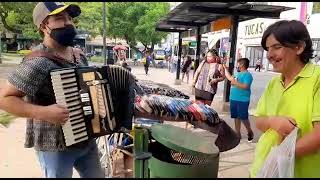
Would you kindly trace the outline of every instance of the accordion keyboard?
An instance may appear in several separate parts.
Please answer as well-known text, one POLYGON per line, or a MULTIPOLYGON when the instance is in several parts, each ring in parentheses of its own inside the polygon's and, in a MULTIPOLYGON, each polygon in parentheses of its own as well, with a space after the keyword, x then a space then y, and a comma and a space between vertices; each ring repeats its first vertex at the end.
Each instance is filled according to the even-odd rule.
POLYGON ((50 74, 57 105, 58 104, 66 106, 69 111, 69 117, 65 124, 62 125, 65 143, 68 146, 84 141, 109 134, 119 131, 124 128, 128 129, 132 129, 132 121, 134 105, 134 97, 133 84, 135 81, 134 76, 127 70, 122 67, 114 65, 109 65, 100 67, 92 66, 64 68, 53 70, 50 74))
POLYGON ((91 108, 86 107, 82 108, 81 104, 81 100, 85 100, 86 99, 85 95, 79 95, 79 89, 77 83, 75 69, 68 69, 61 71, 55 71, 51 72, 51 76, 53 88, 56 100, 56 103, 62 105, 66 106, 69 111, 69 118, 63 126, 62 124, 62 128, 65 139, 66 147, 89 139, 87 132, 85 123, 84 114, 88 113, 92 113, 91 108))

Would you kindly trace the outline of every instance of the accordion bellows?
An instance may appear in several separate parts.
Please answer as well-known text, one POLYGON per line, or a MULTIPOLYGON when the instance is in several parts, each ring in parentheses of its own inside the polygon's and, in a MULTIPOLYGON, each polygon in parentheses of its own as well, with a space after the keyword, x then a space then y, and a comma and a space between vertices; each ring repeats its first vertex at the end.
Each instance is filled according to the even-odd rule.
POLYGON ((108 65, 99 67, 93 66, 68 68, 56 69, 51 72, 51 77, 57 105, 58 104, 67 106, 69 112, 69 118, 62 128, 65 139, 66 146, 68 146, 93 138, 113 133, 118 131, 122 128, 131 129, 134 105, 134 89, 133 91, 135 81, 134 76, 125 68, 115 65, 108 65))

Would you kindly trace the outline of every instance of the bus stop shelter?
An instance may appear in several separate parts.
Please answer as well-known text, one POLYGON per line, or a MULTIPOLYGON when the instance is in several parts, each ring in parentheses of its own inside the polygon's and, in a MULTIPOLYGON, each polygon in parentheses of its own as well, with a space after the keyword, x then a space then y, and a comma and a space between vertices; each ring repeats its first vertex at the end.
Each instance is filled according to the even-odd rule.
MULTIPOLYGON (((195 71, 199 65, 200 59, 200 49, 201 35, 207 32, 220 30, 223 29, 230 29, 229 42, 230 40, 230 49, 229 60, 227 63, 230 73, 233 74, 236 52, 236 46, 238 26, 239 22, 257 18, 270 18, 279 19, 281 12, 293 9, 295 8, 281 6, 267 5, 267 2, 182 2, 171 11, 157 23, 156 30, 159 31, 179 33, 179 38, 178 63, 176 75, 176 81, 178 85, 179 83, 182 46, 182 37, 186 32, 195 30, 197 42, 195 66, 195 71)), ((223 102, 229 102, 230 86, 230 82, 226 80, 224 85, 223 102)))

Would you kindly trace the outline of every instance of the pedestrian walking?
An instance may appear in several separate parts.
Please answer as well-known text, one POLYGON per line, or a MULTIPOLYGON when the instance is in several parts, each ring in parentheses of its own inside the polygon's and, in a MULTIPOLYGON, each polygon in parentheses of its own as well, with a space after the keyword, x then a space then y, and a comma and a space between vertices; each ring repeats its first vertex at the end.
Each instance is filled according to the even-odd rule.
POLYGON ((249 64, 249 59, 245 58, 240 58, 237 62, 237 73, 234 78, 229 72, 228 69, 224 63, 223 66, 225 70, 225 75, 227 79, 231 82, 230 99, 230 108, 231 118, 234 118, 235 122, 235 130, 238 136, 241 138, 241 123, 243 123, 247 131, 248 138, 247 138, 250 143, 253 139, 254 134, 252 130, 250 125, 248 109, 249 107, 251 92, 251 86, 253 79, 252 75, 251 74, 248 70, 249 64))
POLYGON ((185 74, 187 78, 187 85, 189 82, 189 73, 191 69, 192 64, 192 60, 190 56, 186 56, 185 58, 184 56, 184 59, 182 67, 182 83, 184 79, 185 74))
POLYGON ((262 63, 260 58, 258 58, 256 62, 255 72, 258 68, 259 73, 261 68, 262 63))
POLYGON ((205 59, 200 64, 195 73, 194 78, 192 85, 195 91, 195 98, 197 101, 201 101, 206 104, 211 105, 213 99, 215 94, 216 94, 217 90, 218 83, 224 80, 225 78, 224 70, 221 64, 217 63, 220 62, 219 57, 216 51, 214 50, 209 50, 206 54, 205 59))
POLYGON ((152 61, 152 56, 149 51, 148 53, 147 51, 144 64, 144 67, 146 75, 148 75, 149 68, 150 64, 152 61))
POLYGON ((295 146, 295 153, 294 176, 298 178, 303 178, 320 177, 320 142, 320 110, 319 106, 320 98, 320 67, 311 63, 310 60, 313 56, 312 43, 309 33, 306 27, 302 22, 294 20, 283 20, 270 25, 265 31, 262 37, 261 45, 267 52, 267 57, 269 61, 273 66, 273 71, 281 73, 269 82, 257 105, 255 115, 256 127, 263 132, 256 146, 254 160, 250 169, 250 177, 256 177, 272 148, 280 144, 283 140, 295 127, 299 128, 297 140, 295 146))
POLYGON ((62 130, 62 125, 69 119, 69 112, 67 107, 56 104, 55 98, 50 77, 50 71, 55 69, 72 67, 77 66, 87 66, 88 63, 84 54, 81 50, 72 47, 74 38, 76 34, 75 26, 72 19, 79 16, 81 12, 79 6, 71 4, 69 6, 59 2, 39 2, 35 7, 33 11, 33 22, 37 27, 44 41, 39 46, 37 51, 25 57, 17 69, 9 74, 7 83, 0 89, 0 108, 14 115, 27 118, 25 142, 24 146, 27 148, 34 148, 42 169, 43 173, 46 178, 71 178, 73 173, 73 167, 79 172, 80 177, 87 178, 91 178, 95 177, 104 178, 104 172, 100 165, 97 145, 95 140, 85 141, 66 147, 62 130), (44 54, 49 54, 60 59, 59 63, 55 59, 35 54, 40 52, 44 54))

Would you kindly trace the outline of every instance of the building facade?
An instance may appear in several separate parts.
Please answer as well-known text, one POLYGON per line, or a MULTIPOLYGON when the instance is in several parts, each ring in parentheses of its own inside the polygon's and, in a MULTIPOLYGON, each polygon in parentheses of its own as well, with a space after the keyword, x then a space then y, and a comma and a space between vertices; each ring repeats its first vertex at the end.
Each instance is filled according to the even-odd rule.
POLYGON ((319 25, 320 13, 316 13, 318 14, 312 14, 309 19, 309 23, 307 25, 308 30, 312 39, 313 43, 314 54, 315 58, 312 61, 318 64, 319 64, 320 60, 320 27, 319 25))
POLYGON ((250 59, 250 67, 254 67, 258 59, 262 59, 263 68, 266 70, 272 70, 272 65, 268 63, 266 51, 265 52, 261 46, 261 39, 264 32, 268 26, 278 21, 283 20, 299 20, 307 25, 310 21, 309 17, 311 16, 312 12, 313 2, 268 2, 267 5, 274 5, 290 7, 295 8, 295 9, 290 10, 282 12, 279 19, 256 18, 251 20, 245 21, 239 23, 238 31, 237 50, 237 58, 242 57, 246 57, 250 59))
MULTIPOLYGON (((272 70, 272 65, 268 63, 266 53, 261 46, 261 39, 264 32, 268 26, 280 20, 299 20, 306 24, 310 33, 314 46, 312 47, 316 50, 315 52, 320 58, 320 29, 316 21, 319 21, 320 17, 320 13, 318 16, 312 14, 313 2, 257 2, 257 4, 261 4, 291 7, 295 9, 282 12, 279 19, 257 18, 245 21, 239 23, 238 28, 238 33, 236 59, 242 57, 246 57, 250 59, 250 67, 254 67, 258 59, 262 59, 263 69, 266 70, 272 70)), ((208 32, 202 35, 208 43, 208 49, 215 48, 220 52, 220 56, 227 56, 230 54, 229 29, 212 32, 208 32)), ((166 41, 168 46, 173 46, 178 43, 178 33, 171 33, 168 37, 166 41)), ((180 3, 171 3, 171 10, 180 3)), ((195 37, 190 37, 195 39, 195 37)))

